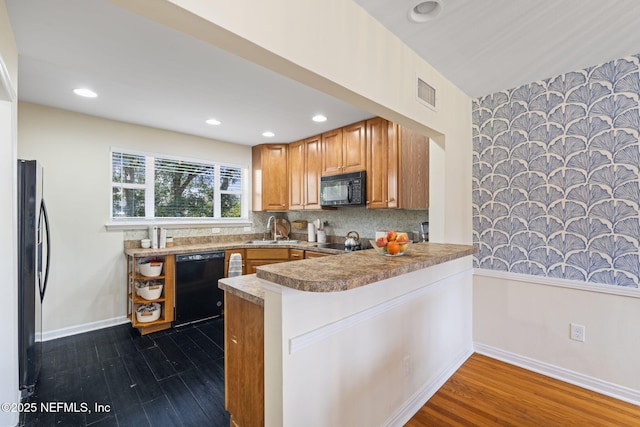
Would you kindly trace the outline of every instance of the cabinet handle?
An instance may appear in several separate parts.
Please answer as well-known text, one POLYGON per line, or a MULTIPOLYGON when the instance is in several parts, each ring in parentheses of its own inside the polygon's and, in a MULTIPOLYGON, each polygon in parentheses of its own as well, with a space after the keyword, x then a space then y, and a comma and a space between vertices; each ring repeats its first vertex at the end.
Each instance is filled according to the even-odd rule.
POLYGON ((298 257, 301 255, 297 254, 293 254, 290 256, 294 257, 298 257))
POLYGON ((237 339, 235 335, 232 335, 230 339, 234 344, 238 344, 238 343, 237 339))

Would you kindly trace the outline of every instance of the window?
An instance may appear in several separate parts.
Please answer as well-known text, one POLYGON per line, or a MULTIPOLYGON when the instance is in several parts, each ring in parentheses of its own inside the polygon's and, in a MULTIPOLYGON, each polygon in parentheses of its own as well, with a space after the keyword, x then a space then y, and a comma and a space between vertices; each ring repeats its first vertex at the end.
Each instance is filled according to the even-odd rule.
POLYGON ((112 178, 111 213, 112 219, 155 219, 213 219, 217 220, 236 219, 247 219, 248 213, 245 191, 244 167, 212 162, 207 162, 141 153, 113 150, 111 155, 112 163, 112 178))

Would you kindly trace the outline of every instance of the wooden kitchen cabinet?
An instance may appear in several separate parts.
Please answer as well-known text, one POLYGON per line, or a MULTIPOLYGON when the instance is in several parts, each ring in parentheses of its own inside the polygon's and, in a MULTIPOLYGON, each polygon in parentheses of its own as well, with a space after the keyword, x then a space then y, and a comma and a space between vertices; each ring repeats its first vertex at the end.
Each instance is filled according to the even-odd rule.
POLYGON ((288 144, 263 144, 252 147, 252 178, 253 194, 252 209, 256 211, 280 211, 288 209, 288 199, 289 199, 287 166, 288 166, 288 144))
POLYGON ((252 274, 256 273, 256 268, 263 265, 285 262, 289 261, 289 248, 248 248, 246 251, 246 259, 245 264, 246 274, 252 274))
POLYGON ((289 210, 316 209, 321 209, 319 195, 319 184, 322 171, 321 142, 321 136, 319 135, 289 144, 289 210))
POLYGON ((367 147, 366 134, 366 123, 363 121, 345 127, 328 132, 322 134, 322 176, 366 170, 366 151, 367 147))
POLYGON ((310 251, 306 250, 304 255, 305 259, 316 258, 320 257, 331 256, 332 254, 325 253, 319 252, 310 251))
POLYGON ((300 260, 305 259, 305 252, 304 250, 296 249, 290 249, 289 252, 289 260, 292 261, 300 260))
POLYGON ((425 136, 378 117, 366 121, 367 133, 367 207, 372 209, 381 208, 427 209, 429 205, 429 138, 425 136))
POLYGON ((429 206, 429 138, 424 135, 406 128, 397 125, 398 157, 398 167, 397 171, 398 189, 398 203, 397 207, 403 209, 427 209, 429 206))
POLYGON ((224 276, 224 277, 228 277, 229 263, 230 256, 233 254, 240 254, 242 258, 242 275, 246 274, 245 261, 246 254, 245 253, 245 249, 232 249, 230 250, 226 250, 225 253, 224 276))
POLYGON ((225 391, 225 408, 230 414, 230 425, 241 427, 259 427, 264 426, 264 308, 230 293, 225 291, 225 355, 224 359, 225 391))
POLYGON ((127 313, 133 327, 137 328, 142 335, 170 328, 174 319, 174 281, 175 259, 173 255, 168 255, 164 256, 144 257, 127 256, 127 298, 128 306, 127 313), (163 287, 162 292, 160 297, 154 300, 147 300, 136 294, 136 281, 156 281, 162 283, 163 287), (155 302, 161 305, 161 313, 159 319, 151 322, 138 322, 136 314, 136 309, 141 305, 150 303, 155 302), (137 272, 136 265, 141 261, 147 261, 151 259, 159 260, 163 262, 162 272, 160 276, 152 277, 145 276, 137 272))

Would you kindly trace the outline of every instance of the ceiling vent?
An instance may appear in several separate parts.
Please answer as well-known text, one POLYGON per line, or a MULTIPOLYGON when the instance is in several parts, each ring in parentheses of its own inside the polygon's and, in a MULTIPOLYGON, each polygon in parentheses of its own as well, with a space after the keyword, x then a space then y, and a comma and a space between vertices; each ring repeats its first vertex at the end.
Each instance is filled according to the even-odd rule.
POLYGON ((422 78, 418 77, 417 80, 417 99, 422 103, 435 110, 436 110, 436 89, 432 86, 424 81, 422 78))

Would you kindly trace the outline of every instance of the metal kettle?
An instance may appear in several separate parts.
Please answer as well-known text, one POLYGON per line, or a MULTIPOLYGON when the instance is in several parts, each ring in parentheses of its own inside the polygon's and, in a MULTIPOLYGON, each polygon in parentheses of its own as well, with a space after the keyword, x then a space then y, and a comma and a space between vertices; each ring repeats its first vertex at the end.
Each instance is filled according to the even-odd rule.
POLYGON ((360 246, 359 235, 356 231, 349 231, 346 236, 345 239, 345 244, 344 242, 345 247, 349 247, 360 246))

